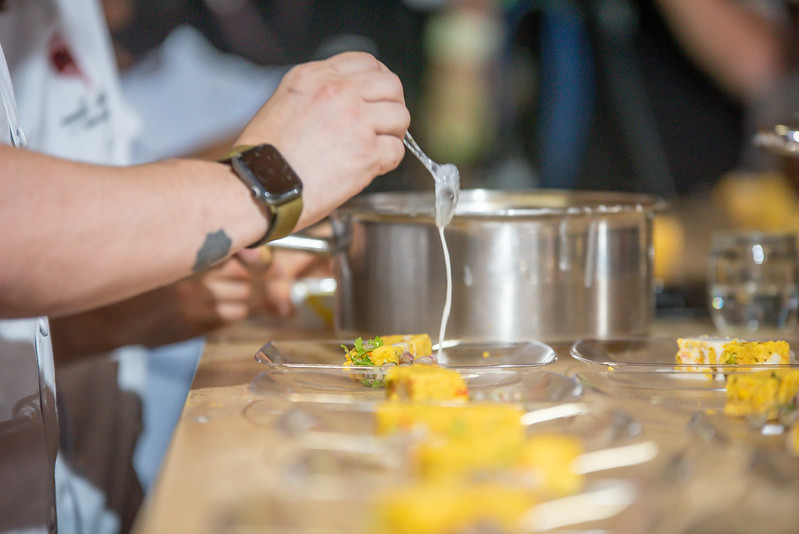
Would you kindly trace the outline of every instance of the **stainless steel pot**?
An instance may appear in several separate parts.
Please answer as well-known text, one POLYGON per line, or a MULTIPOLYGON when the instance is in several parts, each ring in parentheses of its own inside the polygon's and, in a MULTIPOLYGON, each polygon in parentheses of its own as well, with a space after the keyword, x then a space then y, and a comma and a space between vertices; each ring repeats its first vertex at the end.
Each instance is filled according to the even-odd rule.
MULTIPOLYGON (((451 256, 453 281, 452 311, 446 331, 446 339, 462 339, 571 341, 583 337, 610 337, 646 334, 653 316, 654 298, 652 279, 652 224, 655 210, 663 204, 656 199, 642 195, 590 192, 464 190, 454 218, 444 232, 451 256)), ((368 336, 393 333, 426 332, 437 339, 445 299, 446 277, 442 250, 434 218, 433 192, 393 192, 359 196, 330 215, 335 237, 328 241, 290 239, 282 245, 328 251, 334 253, 337 285, 334 308, 336 332, 344 337, 368 336)))

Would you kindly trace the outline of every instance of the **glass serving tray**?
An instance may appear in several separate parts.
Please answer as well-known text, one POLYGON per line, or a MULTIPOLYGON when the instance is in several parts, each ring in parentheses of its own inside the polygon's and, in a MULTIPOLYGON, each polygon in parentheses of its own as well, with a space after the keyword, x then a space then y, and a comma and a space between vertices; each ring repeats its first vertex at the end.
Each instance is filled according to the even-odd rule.
MULTIPOLYGON (((791 364, 767 364, 753 365, 731 364, 677 364, 675 359, 678 349, 676 338, 656 338, 623 338, 599 340, 593 339, 581 339, 573 344, 570 351, 571 356, 579 361, 600 366, 622 368, 626 371, 662 369, 667 370, 693 372, 711 370, 720 373, 748 371, 766 368, 798 368, 799 363, 795 361, 793 350, 791 354, 791 364)), ((799 340, 786 340, 791 347, 799 346, 799 340)))
POLYGON ((613 367, 609 369, 578 372, 573 376, 584 388, 594 390, 615 399, 628 399, 641 400, 653 404, 696 411, 722 412, 726 401, 725 378, 711 373, 689 372, 666 369, 656 371, 640 370, 630 371, 613 367))
MULTIPOLYGON (((675 371, 628 371, 611 368, 606 370, 579 372, 573 376, 587 391, 593 390, 616 400, 650 428, 664 423, 671 432, 678 427, 681 433, 687 432, 700 437, 715 447, 736 446, 744 445, 751 448, 766 450, 771 454, 797 456, 794 447, 792 432, 799 416, 794 410, 787 410, 775 418, 768 418, 763 413, 738 416, 725 413, 726 397, 726 378, 735 374, 692 373, 675 371), (656 408, 658 412, 649 412, 633 406, 635 401, 640 401, 656 408), (679 421, 679 427, 674 426, 679 421)), ((799 460, 795 467, 799 471, 799 460)), ((740 371, 747 374, 753 371, 740 371)))
MULTIPOLYGON (((669 369, 647 370, 630 370, 612 367, 608 369, 583 371, 575 373, 573 378, 587 390, 596 391, 614 399, 644 401, 650 404, 710 415, 717 416, 733 425, 746 424, 755 429, 765 428, 765 432, 769 431, 770 422, 762 415, 752 415, 745 417, 737 417, 724 414, 726 399, 726 382, 730 376, 755 372, 752 368, 736 369, 724 373, 702 372, 689 372, 669 369)), ((796 415, 791 410, 781 418, 781 426, 793 425, 796 415)), ((757 369, 762 373, 762 366, 757 369)))
MULTIPOLYGON (((217 522, 221 534, 260 534, 266 532, 273 534, 373 534, 381 529, 376 523, 374 504, 380 494, 358 493, 356 488, 344 488, 340 486, 323 495, 297 496, 296 492, 280 489, 252 496, 238 502, 224 513, 217 522)), ((511 532, 522 534, 548 532, 568 534, 598 534, 602 533, 631 534, 647 531, 650 524, 662 513, 651 499, 640 499, 642 486, 634 481, 622 479, 608 479, 590 483, 581 493, 561 498, 542 501, 525 512, 511 532)), ((467 531, 476 533, 501 533, 495 525, 477 524, 467 531)), ((447 532, 467 532, 462 529, 447 532)))
MULTIPOLYGON (((457 369, 466 383, 471 401, 492 402, 514 402, 526 405, 574 401, 582 397, 583 389, 576 381, 564 375, 535 368, 527 370, 492 368, 473 368, 469 369, 457 369)), ((386 396, 385 389, 365 386, 342 371, 298 369, 274 368, 260 374, 250 384, 251 392, 264 396, 276 396, 281 399, 299 402, 345 403, 383 400, 386 396)))
MULTIPOLYGON (((275 468, 273 482, 278 502, 304 504, 312 508, 318 503, 338 501, 353 515, 347 518, 342 530, 370 532, 369 528, 359 529, 351 520, 365 520, 359 514, 368 510, 371 499, 385 490, 414 482, 408 462, 409 453, 418 434, 402 432, 385 436, 376 436, 374 425, 376 405, 367 403, 345 404, 309 403, 289 400, 290 408, 284 409, 277 394, 273 399, 263 399, 248 406, 245 415, 251 422, 273 428, 283 437, 270 447, 267 461, 275 468), (357 499, 357 510, 351 507, 353 498, 357 499)), ((640 499, 642 484, 647 475, 659 470, 661 450, 656 443, 641 438, 639 422, 622 412, 595 404, 575 403, 556 404, 524 413, 522 420, 530 435, 558 433, 579 438, 586 450, 575 463, 575 470, 585 476, 585 486, 576 494, 560 499, 545 498, 525 520, 518 532, 533 532, 563 529, 590 522, 594 528, 617 526, 629 524, 626 511, 641 518, 642 507, 649 504, 640 499)), ((482 476, 503 484, 536 484, 535 478, 515 477, 513 472, 499 471, 493 475, 486 471, 482 476)), ((308 528, 327 527, 335 523, 320 523, 302 514, 286 522, 308 528)), ((647 531, 640 524, 628 532, 647 531)), ((261 519, 269 525, 273 518, 265 516, 261 519)))
MULTIPOLYGON (((353 393, 368 393, 376 390, 383 394, 382 388, 374 388, 362 383, 368 381, 385 372, 386 368, 366 366, 346 366, 343 345, 352 346, 352 340, 321 340, 317 341, 277 341, 266 344, 255 354, 256 360, 266 365, 268 374, 276 381, 294 391, 319 391, 353 393)), ((471 390, 508 386, 518 382, 519 376, 513 371, 523 371, 542 367, 557 361, 557 356, 554 350, 546 344, 534 341, 524 342, 468 342, 455 340, 444 343, 439 363, 443 366, 458 370, 463 376, 471 390)), ((434 354, 438 355, 438 346, 433 346, 434 354)))
MULTIPOLYGON (((348 448, 359 451, 366 447, 393 447, 393 437, 376 437, 376 417, 377 407, 376 403, 358 402, 329 403, 277 395, 272 395, 267 398, 252 402, 244 410, 244 418, 256 425, 272 429, 285 436, 297 440, 286 445, 288 450, 333 448, 338 451, 348 448), (343 442, 346 446, 333 444, 343 442)), ((623 411, 612 407, 576 401, 540 406, 525 411, 520 420, 529 433, 561 433, 579 437, 588 451, 620 445, 641 435, 642 429, 640 422, 623 411)))
MULTIPOLYGON (((295 402, 286 410, 266 400, 251 403, 244 412, 245 418, 256 425, 271 428, 283 437, 278 444, 270 448, 270 460, 284 479, 280 485, 309 489, 311 485, 335 479, 349 483, 380 487, 409 480, 408 456, 415 443, 426 438, 418 429, 400 430, 388 435, 377 435, 377 408, 375 404, 336 404, 295 402)), ((585 451, 578 461, 582 473, 586 475, 630 467, 648 463, 658 455, 660 449, 654 442, 641 438, 641 425, 637 420, 620 410, 579 402, 554 405, 522 412, 521 421, 529 436, 558 434, 579 439, 585 451)))
MULTIPOLYGON (((462 368, 482 368, 487 367, 510 368, 525 368, 543 366, 557 361, 557 355, 551 347, 539 341, 509 342, 472 341, 450 340, 443 343, 439 364, 447 367, 462 368)), ((294 368, 344 369, 345 356, 343 346, 352 347, 353 339, 336 339, 313 341, 276 341, 265 344, 256 354, 256 360, 267 365, 294 368)), ((433 347, 433 354, 438 356, 439 347, 436 343, 433 347)))

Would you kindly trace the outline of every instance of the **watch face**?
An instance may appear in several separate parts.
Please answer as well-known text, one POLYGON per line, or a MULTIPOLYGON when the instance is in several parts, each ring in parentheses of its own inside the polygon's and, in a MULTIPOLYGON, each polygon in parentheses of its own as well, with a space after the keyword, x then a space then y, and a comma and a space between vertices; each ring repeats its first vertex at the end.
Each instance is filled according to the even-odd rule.
POLYGON ((239 172, 244 173, 253 183, 266 200, 277 203, 294 198, 302 192, 302 182, 293 170, 274 147, 270 145, 261 145, 252 149, 243 152, 233 158, 233 164, 239 172))

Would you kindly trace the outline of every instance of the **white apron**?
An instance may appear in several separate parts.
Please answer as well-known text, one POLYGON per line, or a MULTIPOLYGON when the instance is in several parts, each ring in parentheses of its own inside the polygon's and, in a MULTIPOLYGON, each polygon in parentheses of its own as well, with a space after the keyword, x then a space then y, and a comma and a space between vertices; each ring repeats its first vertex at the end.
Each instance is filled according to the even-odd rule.
MULTIPOLYGON (((0 142, 75 160, 106 164, 122 165, 129 163, 132 140, 139 127, 135 117, 123 105, 110 41, 101 9, 95 0, 8 0, 0 16, 0 105, 0 142)), ((0 532, 56 532, 56 479, 59 487, 59 522, 62 532, 77 531, 76 524, 94 532, 113 532, 117 521, 103 509, 103 497, 70 471, 57 457, 58 433, 56 414, 54 369, 48 324, 45 317, 15 320, 0 320, 0 532)))

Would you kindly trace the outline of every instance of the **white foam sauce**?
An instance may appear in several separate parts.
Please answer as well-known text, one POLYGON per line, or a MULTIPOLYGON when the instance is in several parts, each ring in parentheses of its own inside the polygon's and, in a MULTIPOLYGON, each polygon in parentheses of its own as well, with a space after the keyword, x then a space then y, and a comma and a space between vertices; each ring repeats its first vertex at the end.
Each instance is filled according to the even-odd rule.
POLYGON ((460 176, 457 167, 451 163, 434 167, 435 172, 431 171, 435 184, 435 220, 442 246, 446 272, 446 294, 439 333, 438 358, 441 362, 443 344, 447 325, 451 310, 452 292, 452 279, 451 260, 444 232, 445 227, 452 221, 458 200, 460 187, 460 176))

